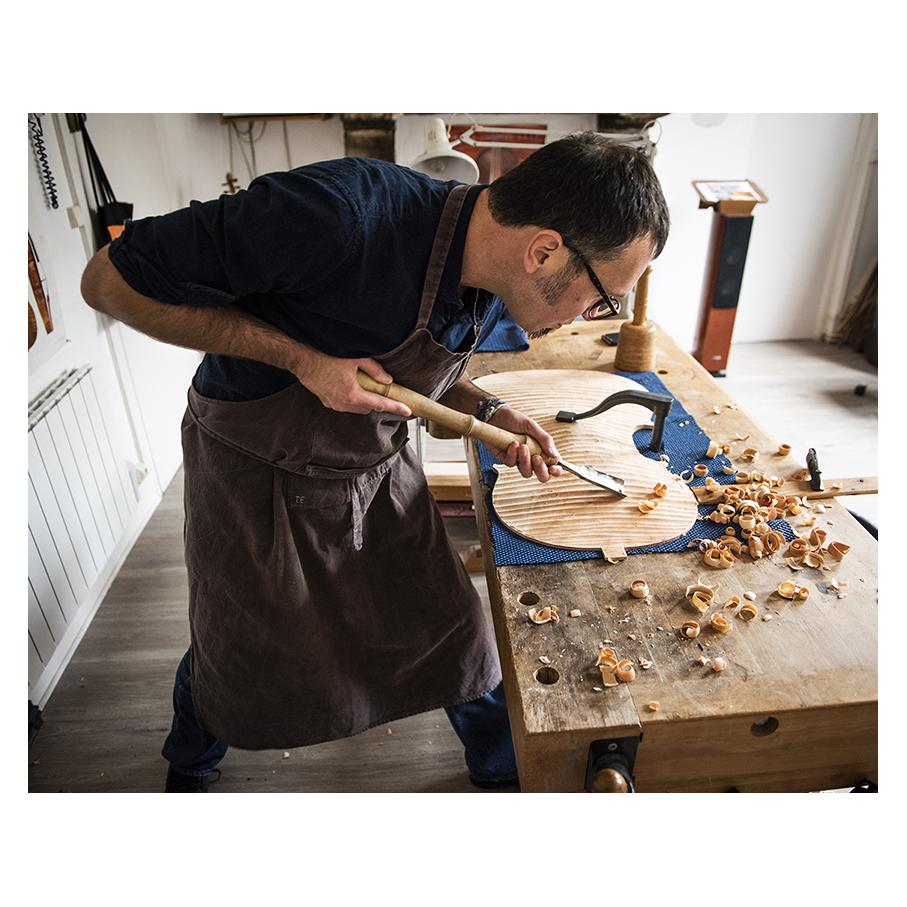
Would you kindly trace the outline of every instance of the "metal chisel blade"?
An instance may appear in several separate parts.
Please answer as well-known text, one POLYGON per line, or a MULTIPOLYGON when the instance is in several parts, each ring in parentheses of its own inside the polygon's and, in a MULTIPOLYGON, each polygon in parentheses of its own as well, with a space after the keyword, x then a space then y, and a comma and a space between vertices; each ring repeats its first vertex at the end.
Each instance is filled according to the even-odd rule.
POLYGON ((578 477, 598 486, 616 493, 625 497, 624 482, 622 478, 605 473, 588 466, 572 464, 560 458, 558 464, 578 477))

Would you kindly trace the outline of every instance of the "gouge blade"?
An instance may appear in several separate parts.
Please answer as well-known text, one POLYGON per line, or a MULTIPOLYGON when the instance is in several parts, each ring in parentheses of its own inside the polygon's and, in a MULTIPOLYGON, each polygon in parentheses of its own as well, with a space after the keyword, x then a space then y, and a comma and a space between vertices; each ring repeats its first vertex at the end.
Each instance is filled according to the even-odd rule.
POLYGON ((626 496, 623 479, 600 471, 588 466, 572 464, 562 459, 558 459, 558 465, 584 480, 603 488, 614 492, 622 496, 626 496))

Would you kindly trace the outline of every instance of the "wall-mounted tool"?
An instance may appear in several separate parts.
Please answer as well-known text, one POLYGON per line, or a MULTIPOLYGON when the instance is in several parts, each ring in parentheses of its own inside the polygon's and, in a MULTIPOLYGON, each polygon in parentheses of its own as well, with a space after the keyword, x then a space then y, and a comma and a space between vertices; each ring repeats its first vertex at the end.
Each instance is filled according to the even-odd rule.
POLYGON ((621 326, 615 356, 615 368, 620 371, 639 372, 649 372, 654 370, 656 349, 655 324, 647 320, 648 286, 652 269, 650 265, 637 282, 634 303, 634 312, 632 321, 628 321, 621 326))
POLYGON ((424 396, 394 383, 387 385, 379 383, 360 370, 357 374, 358 383, 366 390, 406 404, 415 416, 437 423, 464 437, 471 437, 500 449, 506 449, 514 441, 528 446, 532 454, 542 456, 548 465, 558 465, 584 480, 625 497, 624 479, 600 471, 588 466, 576 465, 563 460, 549 457, 543 453, 537 441, 526 435, 518 435, 480 421, 471 415, 454 410, 424 396))

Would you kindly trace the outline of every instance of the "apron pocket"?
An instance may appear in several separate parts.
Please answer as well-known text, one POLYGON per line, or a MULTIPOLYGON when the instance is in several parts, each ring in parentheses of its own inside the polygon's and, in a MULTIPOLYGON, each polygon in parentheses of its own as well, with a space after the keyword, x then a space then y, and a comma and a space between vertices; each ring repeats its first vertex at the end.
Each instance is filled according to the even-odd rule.
POLYGON ((291 519, 294 512, 313 525, 317 525, 322 538, 333 534, 337 543, 346 548, 361 551, 363 544, 363 523, 369 507, 381 483, 390 470, 390 463, 385 462, 374 469, 360 475, 332 478, 313 477, 284 472, 284 500, 291 519))

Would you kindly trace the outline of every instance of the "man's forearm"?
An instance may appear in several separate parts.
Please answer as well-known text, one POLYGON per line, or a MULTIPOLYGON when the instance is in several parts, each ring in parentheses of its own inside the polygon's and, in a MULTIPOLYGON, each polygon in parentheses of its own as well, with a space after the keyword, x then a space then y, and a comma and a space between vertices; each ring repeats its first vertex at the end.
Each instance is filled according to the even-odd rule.
POLYGON ((450 408, 458 411, 475 415, 479 404, 488 400, 492 395, 481 389, 468 378, 464 376, 441 396, 439 401, 450 408))
POLYGON ((81 288, 83 297, 88 305, 151 337, 166 343, 214 354, 251 359, 289 371, 328 408, 344 412, 365 413, 376 411, 406 416, 411 415, 408 407, 362 389, 355 378, 359 368, 381 383, 389 383, 393 378, 374 359, 338 359, 292 338, 272 325, 245 312, 236 306, 201 307, 165 304, 136 292, 125 282, 111 263, 105 247, 91 259, 83 275, 81 288))
POLYGON ((138 293, 128 286, 110 262, 105 247, 89 263, 83 275, 81 289, 83 297, 90 306, 147 335, 166 343, 210 353, 253 359, 295 372, 302 369, 307 348, 272 326, 232 305, 212 307, 177 306, 163 303, 138 293))

